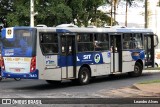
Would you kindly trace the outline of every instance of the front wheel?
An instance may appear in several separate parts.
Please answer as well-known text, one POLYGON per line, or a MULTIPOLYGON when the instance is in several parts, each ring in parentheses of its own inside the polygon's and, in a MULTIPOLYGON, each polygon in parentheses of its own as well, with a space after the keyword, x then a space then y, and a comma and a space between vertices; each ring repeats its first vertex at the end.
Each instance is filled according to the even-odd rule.
POLYGON ((90 79, 91 75, 90 77, 90 72, 88 68, 86 67, 82 67, 79 72, 78 79, 78 80, 80 84, 81 85, 85 85, 89 83, 90 79))
POLYGON ((133 72, 129 72, 128 74, 133 77, 137 77, 141 75, 142 73, 142 65, 138 62, 137 61, 134 67, 134 71, 133 72))

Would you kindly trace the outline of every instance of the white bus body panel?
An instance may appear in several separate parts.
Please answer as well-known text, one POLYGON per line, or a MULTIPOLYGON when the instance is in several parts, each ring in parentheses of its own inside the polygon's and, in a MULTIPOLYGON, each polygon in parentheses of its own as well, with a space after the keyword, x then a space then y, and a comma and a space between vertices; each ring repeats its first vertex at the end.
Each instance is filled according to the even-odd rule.
POLYGON ((61 68, 56 68, 58 69, 48 69, 44 70, 43 75, 42 74, 41 79, 48 80, 59 80, 60 82, 61 78, 61 68))
POLYGON ((42 56, 44 57, 44 61, 43 64, 45 65, 45 69, 43 73, 43 78, 47 80, 61 80, 61 68, 58 67, 58 62, 57 57, 59 56, 55 55, 48 55, 46 56, 42 56))
POLYGON ((36 64, 36 68, 38 69, 39 73, 39 79, 48 80, 61 80, 61 68, 58 68, 56 65, 58 64, 55 64, 57 60, 57 56, 58 55, 54 56, 49 57, 49 58, 44 56, 41 51, 39 41, 39 32, 37 32, 37 49, 36 64), (55 62, 54 63, 52 61, 52 59, 55 59, 56 58, 55 62), (51 62, 49 62, 49 61, 51 58, 51 62), (53 63, 53 65, 51 64, 52 63, 53 63), (47 60, 48 62, 46 62, 47 60), (47 68, 46 66, 47 64, 47 68))
POLYGON ((65 78, 63 79, 68 78, 73 78, 74 74, 73 73, 73 66, 70 66, 66 67, 62 67, 62 78, 65 78))
POLYGON ((134 68, 135 62, 132 58, 131 53, 130 51, 122 51, 122 64, 123 62, 122 67, 122 72, 125 72, 134 71, 134 68))
POLYGON ((110 64, 98 64, 100 65, 96 65, 96 69, 97 67, 96 71, 97 71, 94 76, 97 76, 110 74, 110 64))
POLYGON ((119 71, 119 53, 114 53, 115 57, 115 61, 113 61, 113 53, 111 53, 111 72, 113 73, 114 72, 113 68, 114 67, 116 73, 117 72, 119 71), (114 66, 113 66, 113 62, 115 62, 115 66, 114 66))

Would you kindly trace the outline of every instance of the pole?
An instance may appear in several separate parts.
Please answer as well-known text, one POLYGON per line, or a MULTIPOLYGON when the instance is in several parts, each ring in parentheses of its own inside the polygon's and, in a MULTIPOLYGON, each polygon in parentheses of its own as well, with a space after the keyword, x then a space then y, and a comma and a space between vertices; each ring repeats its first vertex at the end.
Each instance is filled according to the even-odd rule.
POLYGON ((111 19, 110 26, 114 25, 113 24, 113 16, 112 11, 113 13, 113 6, 112 8, 113 4, 112 2, 114 1, 111 0, 111 19))
POLYGON ((125 27, 127 27, 127 23, 128 19, 127 20, 128 12, 128 2, 126 0, 126 8, 125 21, 125 27))
POLYGON ((145 28, 148 28, 148 0, 145 0, 145 28))
POLYGON ((34 0, 30 0, 30 26, 33 27, 34 27, 34 0))

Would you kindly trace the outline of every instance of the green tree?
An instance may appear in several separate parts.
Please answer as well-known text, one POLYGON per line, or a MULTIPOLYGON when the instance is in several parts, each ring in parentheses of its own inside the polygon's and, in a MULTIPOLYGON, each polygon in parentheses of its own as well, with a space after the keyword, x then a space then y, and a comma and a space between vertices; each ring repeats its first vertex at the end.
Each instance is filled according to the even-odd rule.
POLYGON ((83 3, 83 7, 84 5, 83 9, 84 9, 82 14, 81 17, 80 16, 82 23, 83 21, 84 26, 88 26, 88 21, 91 21, 91 23, 96 23, 93 25, 97 25, 97 18, 102 16, 98 16, 103 14, 98 14, 97 8, 106 2, 103 1, 105 0, 84 0, 83 3))
POLYGON ((23 25, 21 26, 28 25, 29 25, 29 18, 30 14, 28 13, 30 13, 30 9, 26 7, 30 6, 29 5, 29 2, 27 2, 24 0, 14 0, 14 2, 10 0, 7 0, 11 2, 10 11, 9 9, 6 16, 7 20, 7 23, 11 26, 16 26, 16 25, 18 26, 23 25))
POLYGON ((35 17, 37 25, 40 22, 49 26, 57 25, 63 23, 70 23, 72 20, 72 11, 70 7, 66 5, 66 0, 37 0, 35 4, 35 11, 38 11, 38 15, 35 17))
MULTIPOLYGON (((83 26, 88 26, 88 22, 90 21, 95 25, 101 25, 100 22, 107 23, 109 22, 110 18, 104 13, 102 13, 98 11, 97 10, 98 7, 105 3, 106 0, 34 0, 35 6, 35 7, 34 11, 39 13, 35 17, 35 25, 38 24, 45 24, 48 26, 55 26, 59 24, 66 23, 74 23, 78 25, 78 26, 85 25, 83 26)), ((30 0, 28 1, 24 0, 0 0, 1 5, 2 5, 2 3, 4 8, 0 8, 0 11, 5 12, 5 15, 7 19, 9 26, 29 26, 30 18, 30 0), (9 3, 11 4, 6 4, 9 3)))

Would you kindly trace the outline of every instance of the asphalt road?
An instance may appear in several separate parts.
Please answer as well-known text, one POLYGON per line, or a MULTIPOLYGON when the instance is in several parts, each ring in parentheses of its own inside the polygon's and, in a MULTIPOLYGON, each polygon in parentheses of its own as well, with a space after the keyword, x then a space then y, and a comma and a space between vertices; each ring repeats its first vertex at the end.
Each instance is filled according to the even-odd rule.
POLYGON ((16 81, 12 79, 5 79, 0 82, 0 97, 3 98, 90 98, 105 97, 103 96, 99 96, 98 93, 102 91, 107 91, 124 87, 131 86, 136 83, 145 81, 159 79, 160 77, 160 70, 159 72, 149 71, 145 71, 142 76, 134 78, 129 76, 125 74, 121 75, 116 75, 115 77, 111 78, 107 77, 99 78, 92 80, 90 84, 82 86, 80 86, 69 81, 65 81, 59 85, 48 84, 46 81, 42 80, 27 80, 22 79, 21 81, 16 81))

